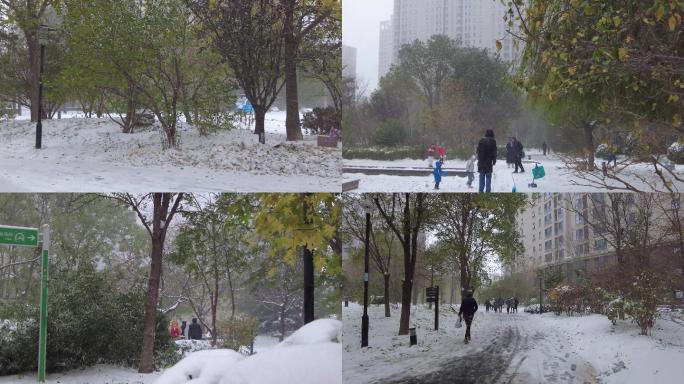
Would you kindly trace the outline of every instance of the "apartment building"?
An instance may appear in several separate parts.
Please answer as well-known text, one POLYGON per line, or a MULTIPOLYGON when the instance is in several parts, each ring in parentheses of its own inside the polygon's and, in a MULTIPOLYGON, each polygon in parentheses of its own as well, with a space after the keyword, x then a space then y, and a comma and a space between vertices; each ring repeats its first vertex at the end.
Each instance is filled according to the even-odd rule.
POLYGON ((498 53, 503 61, 513 62, 518 56, 521 49, 515 45, 513 37, 506 33, 507 23, 504 18, 508 9, 506 5, 495 1, 471 0, 395 0, 393 14, 391 20, 380 24, 379 77, 384 76, 392 65, 398 62, 398 53, 402 46, 417 40, 425 41, 434 35, 445 35, 460 42, 463 46, 486 49, 493 54, 497 53, 496 46, 497 40, 502 42, 503 48, 498 53))
MULTIPOLYGON (((581 273, 597 273, 612 268, 616 263, 615 251, 607 239, 611 239, 610 228, 610 197, 606 194, 562 194, 544 193, 530 195, 528 204, 517 216, 517 224, 524 250, 511 265, 505 267, 505 273, 532 273, 551 267, 560 267, 565 280, 569 282, 574 282, 581 273)), ((652 250, 653 263, 669 268, 674 268, 675 273, 682 275, 681 265, 679 255, 681 251, 677 245, 674 236, 669 232, 670 218, 675 211, 680 209, 680 202, 667 194, 622 194, 620 220, 627 231, 648 231, 652 250), (647 219, 650 227, 646 230, 645 223, 647 219)))

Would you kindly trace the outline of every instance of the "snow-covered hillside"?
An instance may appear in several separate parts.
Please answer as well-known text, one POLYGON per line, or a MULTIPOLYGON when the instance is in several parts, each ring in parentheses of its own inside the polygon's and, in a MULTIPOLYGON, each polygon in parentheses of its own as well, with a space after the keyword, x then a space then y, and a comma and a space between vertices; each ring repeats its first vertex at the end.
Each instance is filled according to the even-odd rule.
MULTIPOLYGON (((256 354, 247 357, 231 350, 222 349, 202 350, 188 353, 186 357, 174 366, 161 372, 149 374, 140 374, 131 369, 107 365, 99 365, 81 370, 49 374, 47 378, 47 384, 224 384, 342 384, 342 346, 339 342, 342 324, 339 320, 323 319, 308 324, 302 327, 279 344, 273 346, 270 340, 261 340, 266 345, 255 345, 256 354)), ((35 374, 0 377, 0 384, 12 384, 35 383, 37 379, 35 374)))
POLYGON ((68 115, 59 120, 45 120, 43 126, 43 150, 35 150, 35 125, 22 119, 0 121, 0 192, 21 192, 40 191, 63 192, 148 192, 152 190, 177 191, 262 191, 267 192, 328 191, 335 192, 340 190, 341 150, 317 147, 315 137, 309 136, 302 142, 285 142, 285 112, 271 112, 266 117, 267 145, 259 144, 257 136, 247 129, 238 129, 202 136, 193 127, 185 126, 180 130, 181 150, 161 151, 162 134, 158 128, 143 128, 132 134, 124 134, 116 124, 107 119, 86 119, 76 115, 68 115))

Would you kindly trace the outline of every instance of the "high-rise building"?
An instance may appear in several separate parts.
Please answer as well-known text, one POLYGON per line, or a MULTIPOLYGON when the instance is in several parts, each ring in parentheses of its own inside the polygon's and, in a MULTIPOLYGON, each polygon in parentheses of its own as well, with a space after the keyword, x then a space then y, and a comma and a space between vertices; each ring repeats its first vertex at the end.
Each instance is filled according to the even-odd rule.
POLYGON ((380 27, 381 34, 379 76, 383 76, 391 65, 398 61, 398 53, 402 46, 417 40, 425 41, 434 35, 445 35, 459 42, 462 46, 486 49, 493 54, 498 53, 502 60, 510 62, 516 60, 520 51, 513 39, 507 32, 508 25, 504 18, 508 9, 506 5, 496 1, 474 0, 394 0, 394 9, 391 21, 383 22, 380 27), (386 43, 384 35, 389 27, 392 31, 392 44, 386 43), (501 41, 502 49, 497 52, 496 41, 501 41), (382 60, 388 57, 391 51, 390 63, 382 60))
MULTIPOLYGON (((517 224, 524 250, 513 263, 505 267, 505 273, 531 273, 551 267, 559 267, 565 280, 569 282, 576 281, 579 272, 592 273, 608 270, 616 264, 616 252, 612 244, 619 227, 624 229, 624 237, 638 235, 647 237, 653 264, 669 265, 681 251, 668 233, 668 228, 673 212, 680 209, 679 202, 667 194, 623 194, 618 198, 602 193, 557 194, 545 193, 529 195, 529 204, 517 214, 517 224)), ((679 266, 675 273, 684 273, 679 266)))
POLYGON ((390 69, 392 64, 393 50, 393 36, 392 21, 385 21, 380 23, 379 46, 379 57, 378 78, 382 78, 390 69))
POLYGON ((354 47, 343 45, 342 55, 343 71, 343 77, 355 79, 356 77, 357 55, 357 49, 354 47))

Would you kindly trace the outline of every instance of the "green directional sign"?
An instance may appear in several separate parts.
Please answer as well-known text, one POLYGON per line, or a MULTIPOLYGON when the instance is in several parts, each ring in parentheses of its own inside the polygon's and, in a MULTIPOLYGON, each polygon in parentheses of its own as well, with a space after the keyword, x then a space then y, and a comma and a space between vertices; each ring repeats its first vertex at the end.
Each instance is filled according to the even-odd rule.
POLYGON ((0 226, 0 244, 14 245, 32 247, 38 247, 38 229, 36 228, 17 227, 9 226, 0 226))

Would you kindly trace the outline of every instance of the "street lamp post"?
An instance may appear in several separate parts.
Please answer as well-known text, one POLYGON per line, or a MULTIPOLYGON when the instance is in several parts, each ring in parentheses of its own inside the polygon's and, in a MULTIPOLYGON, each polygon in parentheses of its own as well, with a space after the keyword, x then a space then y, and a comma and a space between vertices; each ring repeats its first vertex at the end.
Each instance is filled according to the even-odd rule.
POLYGON ((362 347, 368 347, 369 318, 367 312, 368 302, 368 294, 369 272, 369 242, 371 227, 371 218, 370 209, 371 211, 370 199, 364 199, 364 206, 366 222, 365 244, 364 267, 364 306, 362 318, 362 339, 361 341, 362 347))
POLYGON ((40 48, 40 62, 38 78, 39 78, 38 107, 36 131, 35 149, 42 149, 42 112, 43 83, 44 61, 46 41, 46 35, 48 30, 48 26, 40 24, 38 31, 40 48))

